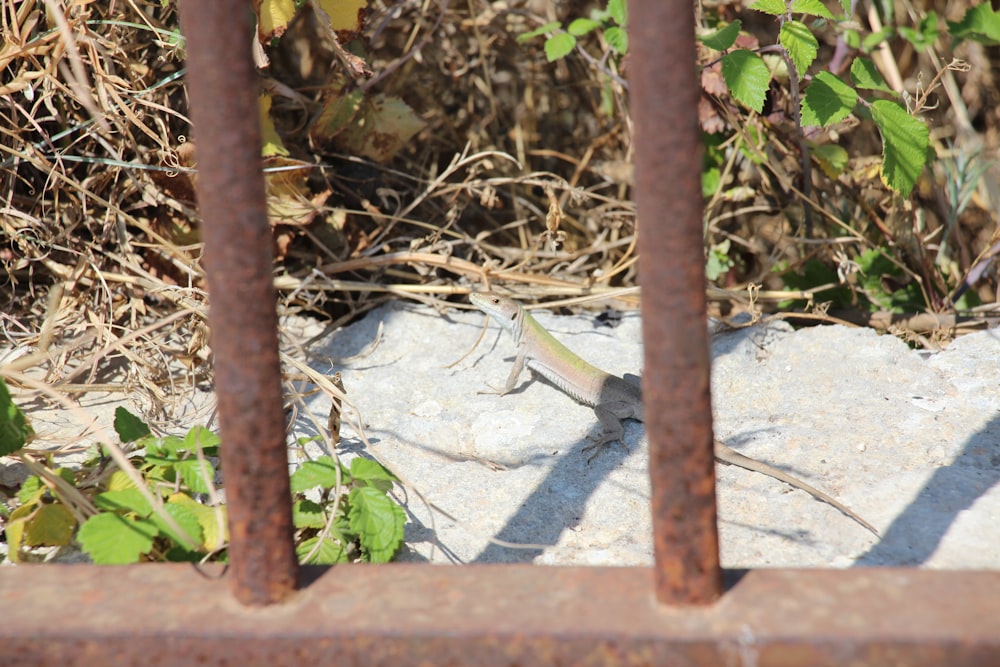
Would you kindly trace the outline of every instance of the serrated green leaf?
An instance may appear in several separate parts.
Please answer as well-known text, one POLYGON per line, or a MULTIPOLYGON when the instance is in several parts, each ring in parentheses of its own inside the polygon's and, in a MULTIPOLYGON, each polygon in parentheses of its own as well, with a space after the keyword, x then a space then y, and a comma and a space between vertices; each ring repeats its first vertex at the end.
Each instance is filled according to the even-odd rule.
POLYGON ((815 59, 818 52, 818 42, 816 38, 804 23, 792 20, 784 22, 780 30, 780 42, 787 51, 800 77, 804 76, 808 69, 815 59))
POLYGON ((215 551, 223 547, 228 541, 227 509, 225 505, 217 508, 199 503, 185 493, 175 493, 168 498, 168 504, 182 506, 196 518, 200 527, 202 544, 207 551, 215 551))
POLYGON ((156 526, 144 519, 132 520, 116 513, 103 513, 90 517, 80 528, 77 538, 83 549, 96 564, 126 564, 138 562, 143 554, 148 553, 152 548, 154 539, 158 533, 156 526))
POLYGON ((548 62, 553 62, 566 56, 576 47, 576 38, 568 33, 563 32, 553 35, 546 39, 544 47, 546 58, 548 62))
POLYGON ((38 476, 32 475, 25 479, 17 493, 17 497, 21 506, 31 505, 39 501, 46 492, 46 488, 38 476))
POLYGON ((852 62, 850 73, 852 82, 856 87, 861 89, 876 90, 893 93, 892 89, 888 86, 872 60, 868 58, 859 57, 852 62))
POLYGON ((358 457, 351 461, 351 476, 356 480, 363 481, 385 493, 389 491, 397 478, 380 464, 375 461, 358 457))
POLYGON ((609 0, 607 6, 608 13, 617 24, 619 26, 623 28, 627 27, 628 19, 628 10, 626 0, 609 0))
POLYGON ((295 528, 313 528, 320 529, 324 527, 326 522, 326 518, 320 505, 314 502, 307 500, 301 500, 293 503, 293 524, 295 528))
POLYGON ((822 170, 830 179, 836 179, 842 174, 848 163, 849 157, 847 151, 839 145, 833 144, 825 144, 821 145, 812 145, 810 150, 819 163, 822 170))
POLYGON ((560 28, 561 24, 557 21, 553 21, 545 24, 540 27, 528 32, 520 34, 515 40, 519 43, 523 43, 533 38, 553 31, 560 28))
POLYGON ((344 546, 338 542, 329 538, 325 538, 317 551, 307 563, 304 559, 307 557, 319 540, 318 536, 305 540, 296 546, 297 556, 301 564, 329 565, 339 563, 347 562, 347 556, 344 546))
POLYGON ((13 401, 4 379, 0 377, 0 456, 5 456, 20 450, 33 437, 34 433, 25 415, 13 401))
POLYGON ((989 2, 982 2, 967 9, 965 14, 959 22, 947 22, 949 31, 957 41, 966 40, 976 41, 988 46, 994 46, 1000 44, 1000 12, 994 10, 989 2))
POLYGON ((123 407, 119 407, 115 409, 114 425, 114 429, 123 443, 130 443, 150 434, 151 432, 147 424, 123 407))
POLYGON ((204 539, 202 527, 197 516, 190 504, 181 502, 168 502, 163 505, 164 511, 187 533, 188 538, 175 532, 163 518, 154 512, 149 518, 152 523, 156 525, 162 535, 169 538, 175 543, 188 549, 202 545, 204 539), (189 544, 188 539, 194 540, 194 544, 189 544))
POLYGON ((568 25, 567 30, 570 34, 578 37, 585 35, 599 27, 600 24, 596 21, 586 18, 577 18, 568 25))
POLYGON ((160 438, 152 438, 145 443, 147 458, 154 456, 167 457, 175 457, 180 453, 186 451, 186 446, 183 439, 177 436, 171 435, 160 438))
POLYGON ((134 483, 122 470, 115 470, 108 479, 106 486, 109 491, 119 490, 123 489, 136 488, 134 483))
POLYGON ((760 57, 756 54, 741 48, 726 55, 721 60, 721 66, 723 78, 733 97, 740 103, 758 113, 762 111, 765 97, 770 78, 770 74, 766 65, 760 57))
POLYGON ((94 500, 95 506, 99 509, 111 511, 133 512, 138 516, 144 518, 149 517, 153 510, 149 502, 138 489, 134 487, 108 491, 98 494, 94 500))
POLYGON ((861 50, 865 53, 869 53, 884 42, 892 38, 895 34, 895 30, 891 28, 887 28, 880 31, 867 35, 861 42, 861 50))
POLYGON ((724 51, 730 48, 735 42, 739 34, 742 25, 741 21, 737 19, 725 27, 711 33, 697 38, 706 46, 714 50, 724 51))
POLYGON ((403 528, 407 518, 401 507, 383 493, 372 487, 353 488, 349 496, 350 507, 349 518, 351 529, 358 534, 363 549, 368 552, 371 562, 388 562, 396 553, 403 543, 403 528))
POLYGON ((25 530, 23 538, 23 544, 33 547, 46 546, 65 546, 71 542, 76 525, 76 520, 72 513, 61 503, 41 504, 25 524, 25 530))
POLYGON ((886 100, 875 100, 871 106, 872 117, 883 139, 882 181, 889 187, 898 192, 904 197, 908 197, 927 161, 929 142, 929 130, 925 124, 912 116, 899 104, 886 100))
POLYGON ((844 119, 849 115, 857 102, 857 92, 834 75, 828 72, 824 71, 816 74, 806 91, 802 101, 801 116, 803 125, 826 126, 844 119))
POLYGON ((605 30, 604 36, 610 47, 617 53, 621 55, 627 54, 629 44, 627 31, 625 29, 612 26, 605 30))
POLYGON ((905 26, 900 26, 896 29, 901 36, 912 44, 919 50, 932 47, 938 36, 937 20, 937 16, 935 12, 929 12, 918 24, 916 28, 912 28, 905 26))
MULTIPOLYGON (((329 490, 337 484, 337 469, 338 463, 328 456, 322 456, 312 461, 307 461, 292 474, 290 482, 292 493, 300 493, 318 487, 329 490)), ((342 473, 342 484, 348 484, 351 479, 349 475, 342 473)))
POLYGON ((360 457, 352 459, 350 466, 350 474, 356 479, 368 481, 373 480, 385 480, 393 482, 397 481, 397 477, 378 462, 373 460, 360 457))
POLYGON ((829 19, 834 19, 835 17, 823 3, 819 0, 793 0, 791 10, 793 14, 804 14, 823 17, 829 19))
POLYGON ((195 426, 184 437, 183 442, 185 449, 192 452, 200 450, 210 456, 214 455, 221 442, 220 438, 217 434, 202 426, 195 426))
POLYGON ((176 463, 175 468, 185 484, 192 492, 206 494, 211 492, 215 473, 214 468, 209 461, 191 458, 176 463))
POLYGON ((758 0, 749 6, 750 9, 758 11, 775 16, 780 16, 785 14, 787 10, 784 0, 758 0))

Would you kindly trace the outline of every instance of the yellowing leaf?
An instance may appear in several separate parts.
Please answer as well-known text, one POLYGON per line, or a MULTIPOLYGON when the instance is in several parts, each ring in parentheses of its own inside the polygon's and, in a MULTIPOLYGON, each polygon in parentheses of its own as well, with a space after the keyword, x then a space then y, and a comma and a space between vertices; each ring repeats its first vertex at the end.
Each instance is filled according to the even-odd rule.
POLYGON ((227 514, 225 506, 220 507, 217 513, 215 508, 198 503, 187 494, 179 493, 168 497, 168 504, 182 506, 195 517, 202 530, 203 536, 203 545, 207 550, 212 551, 224 547, 228 540, 228 533, 227 514))
POLYGON ((360 12, 369 5, 367 0, 318 0, 319 7, 329 16, 331 28, 338 31, 344 30, 353 31, 361 30, 360 12))
POLYGON ((335 143, 347 152, 362 156, 380 163, 386 163, 424 126, 423 122, 406 103, 397 98, 379 95, 364 101, 361 111, 350 127, 335 138, 335 143))
POLYGON ((24 535, 24 544, 34 547, 41 546, 63 546, 70 543, 76 525, 76 521, 72 514, 63 504, 44 504, 39 507, 37 511, 27 523, 24 535))
POLYGON ((259 96, 258 104, 263 147, 262 148, 262 155, 266 157, 276 155, 281 155, 285 156, 289 155, 289 151, 285 148, 281 139, 277 132, 270 114, 272 99, 270 95, 264 94, 259 96))
POLYGON ((283 33, 288 23, 295 14, 295 5, 294 0, 262 0, 258 19, 259 23, 258 35, 261 41, 265 44, 278 34, 283 33))

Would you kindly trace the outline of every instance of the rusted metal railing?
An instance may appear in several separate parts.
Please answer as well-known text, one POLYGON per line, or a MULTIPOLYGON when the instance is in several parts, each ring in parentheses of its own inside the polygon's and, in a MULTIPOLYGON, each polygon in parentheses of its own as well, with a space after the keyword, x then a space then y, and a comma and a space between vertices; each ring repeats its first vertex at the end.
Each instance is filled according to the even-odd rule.
POLYGON ((721 574, 717 550, 700 222, 699 149, 693 115, 696 101, 690 0, 634 0, 630 3, 632 39, 631 86, 636 124, 637 200, 641 226, 647 428, 650 434, 656 568, 602 568, 510 566, 453 567, 406 565, 305 568, 298 581, 291 539, 289 490, 282 420, 270 248, 260 172, 256 101, 245 0, 181 1, 199 165, 199 199, 203 215, 227 497, 231 529, 231 569, 162 564, 121 567, 59 566, 0 568, 0 665, 184 665, 195 664, 536 665, 617 664, 630 665, 991 665, 1000 657, 1000 572, 935 572, 901 569, 830 571, 764 570, 721 574))
POLYGON ((198 202, 203 218, 204 264, 210 295, 210 317, 221 440, 227 445, 221 449, 230 527, 229 555, 236 597, 246 604, 265 604, 282 600, 295 589, 298 567, 292 540, 291 500, 277 333, 276 298, 272 276, 273 238, 267 218, 261 155, 261 135, 257 110, 258 82, 250 54, 253 31, 248 6, 241 0, 212 1, 180 0, 181 23, 187 44, 187 78, 198 163, 198 202))
POLYGON ((631 2, 630 96, 635 128, 635 195, 639 224, 640 262, 645 363, 643 375, 644 415, 649 441, 657 598, 667 604, 707 604, 721 596, 722 584, 717 535, 713 444, 703 250, 700 136, 696 113, 700 89, 694 64, 693 4, 687 2, 631 2))

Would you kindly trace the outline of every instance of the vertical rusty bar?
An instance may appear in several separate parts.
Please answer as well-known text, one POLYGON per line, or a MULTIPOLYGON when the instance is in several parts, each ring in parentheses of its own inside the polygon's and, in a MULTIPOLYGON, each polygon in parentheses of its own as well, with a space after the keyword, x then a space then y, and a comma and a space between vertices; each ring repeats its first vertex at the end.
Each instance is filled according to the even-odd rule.
POLYGON ((278 350, 276 300, 272 276, 272 236, 266 216, 257 105, 258 84, 251 59, 252 16, 246 0, 180 0, 180 18, 187 45, 187 80, 198 160, 198 199, 203 221, 204 261, 210 296, 210 316, 222 446, 221 454, 229 517, 230 537, 229 552, 235 596, 245 604, 267 604, 280 601, 294 589, 299 571, 292 540, 291 505, 278 350))
POLYGON ((640 268, 645 356, 644 380, 645 418, 650 443, 656 591, 658 599, 665 604, 708 604, 721 596, 722 582, 718 551, 705 294, 700 172, 702 152, 696 114, 699 91, 696 73, 693 6, 690 0, 633 0, 629 2, 631 47, 630 91, 635 130, 635 195, 639 220, 640 268))

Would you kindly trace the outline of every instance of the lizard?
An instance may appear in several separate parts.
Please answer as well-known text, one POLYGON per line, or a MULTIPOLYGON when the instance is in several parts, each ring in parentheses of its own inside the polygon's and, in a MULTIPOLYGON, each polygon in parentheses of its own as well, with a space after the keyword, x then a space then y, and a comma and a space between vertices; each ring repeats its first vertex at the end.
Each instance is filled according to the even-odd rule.
MULTIPOLYGON (((469 297, 472 303, 496 322, 513 337, 516 353, 512 369, 500 394, 505 395, 513 389, 525 366, 537 373, 574 399, 592 408, 604 430, 583 452, 597 449, 590 462, 606 444, 624 440, 623 419, 644 420, 642 394, 636 375, 620 377, 605 372, 582 359, 559 341, 530 315, 518 302, 504 296, 487 292, 472 292, 469 297)), ((836 499, 804 482, 770 465, 744 455, 715 439, 714 456, 719 461, 774 478, 829 504, 878 536, 876 528, 836 499)))

